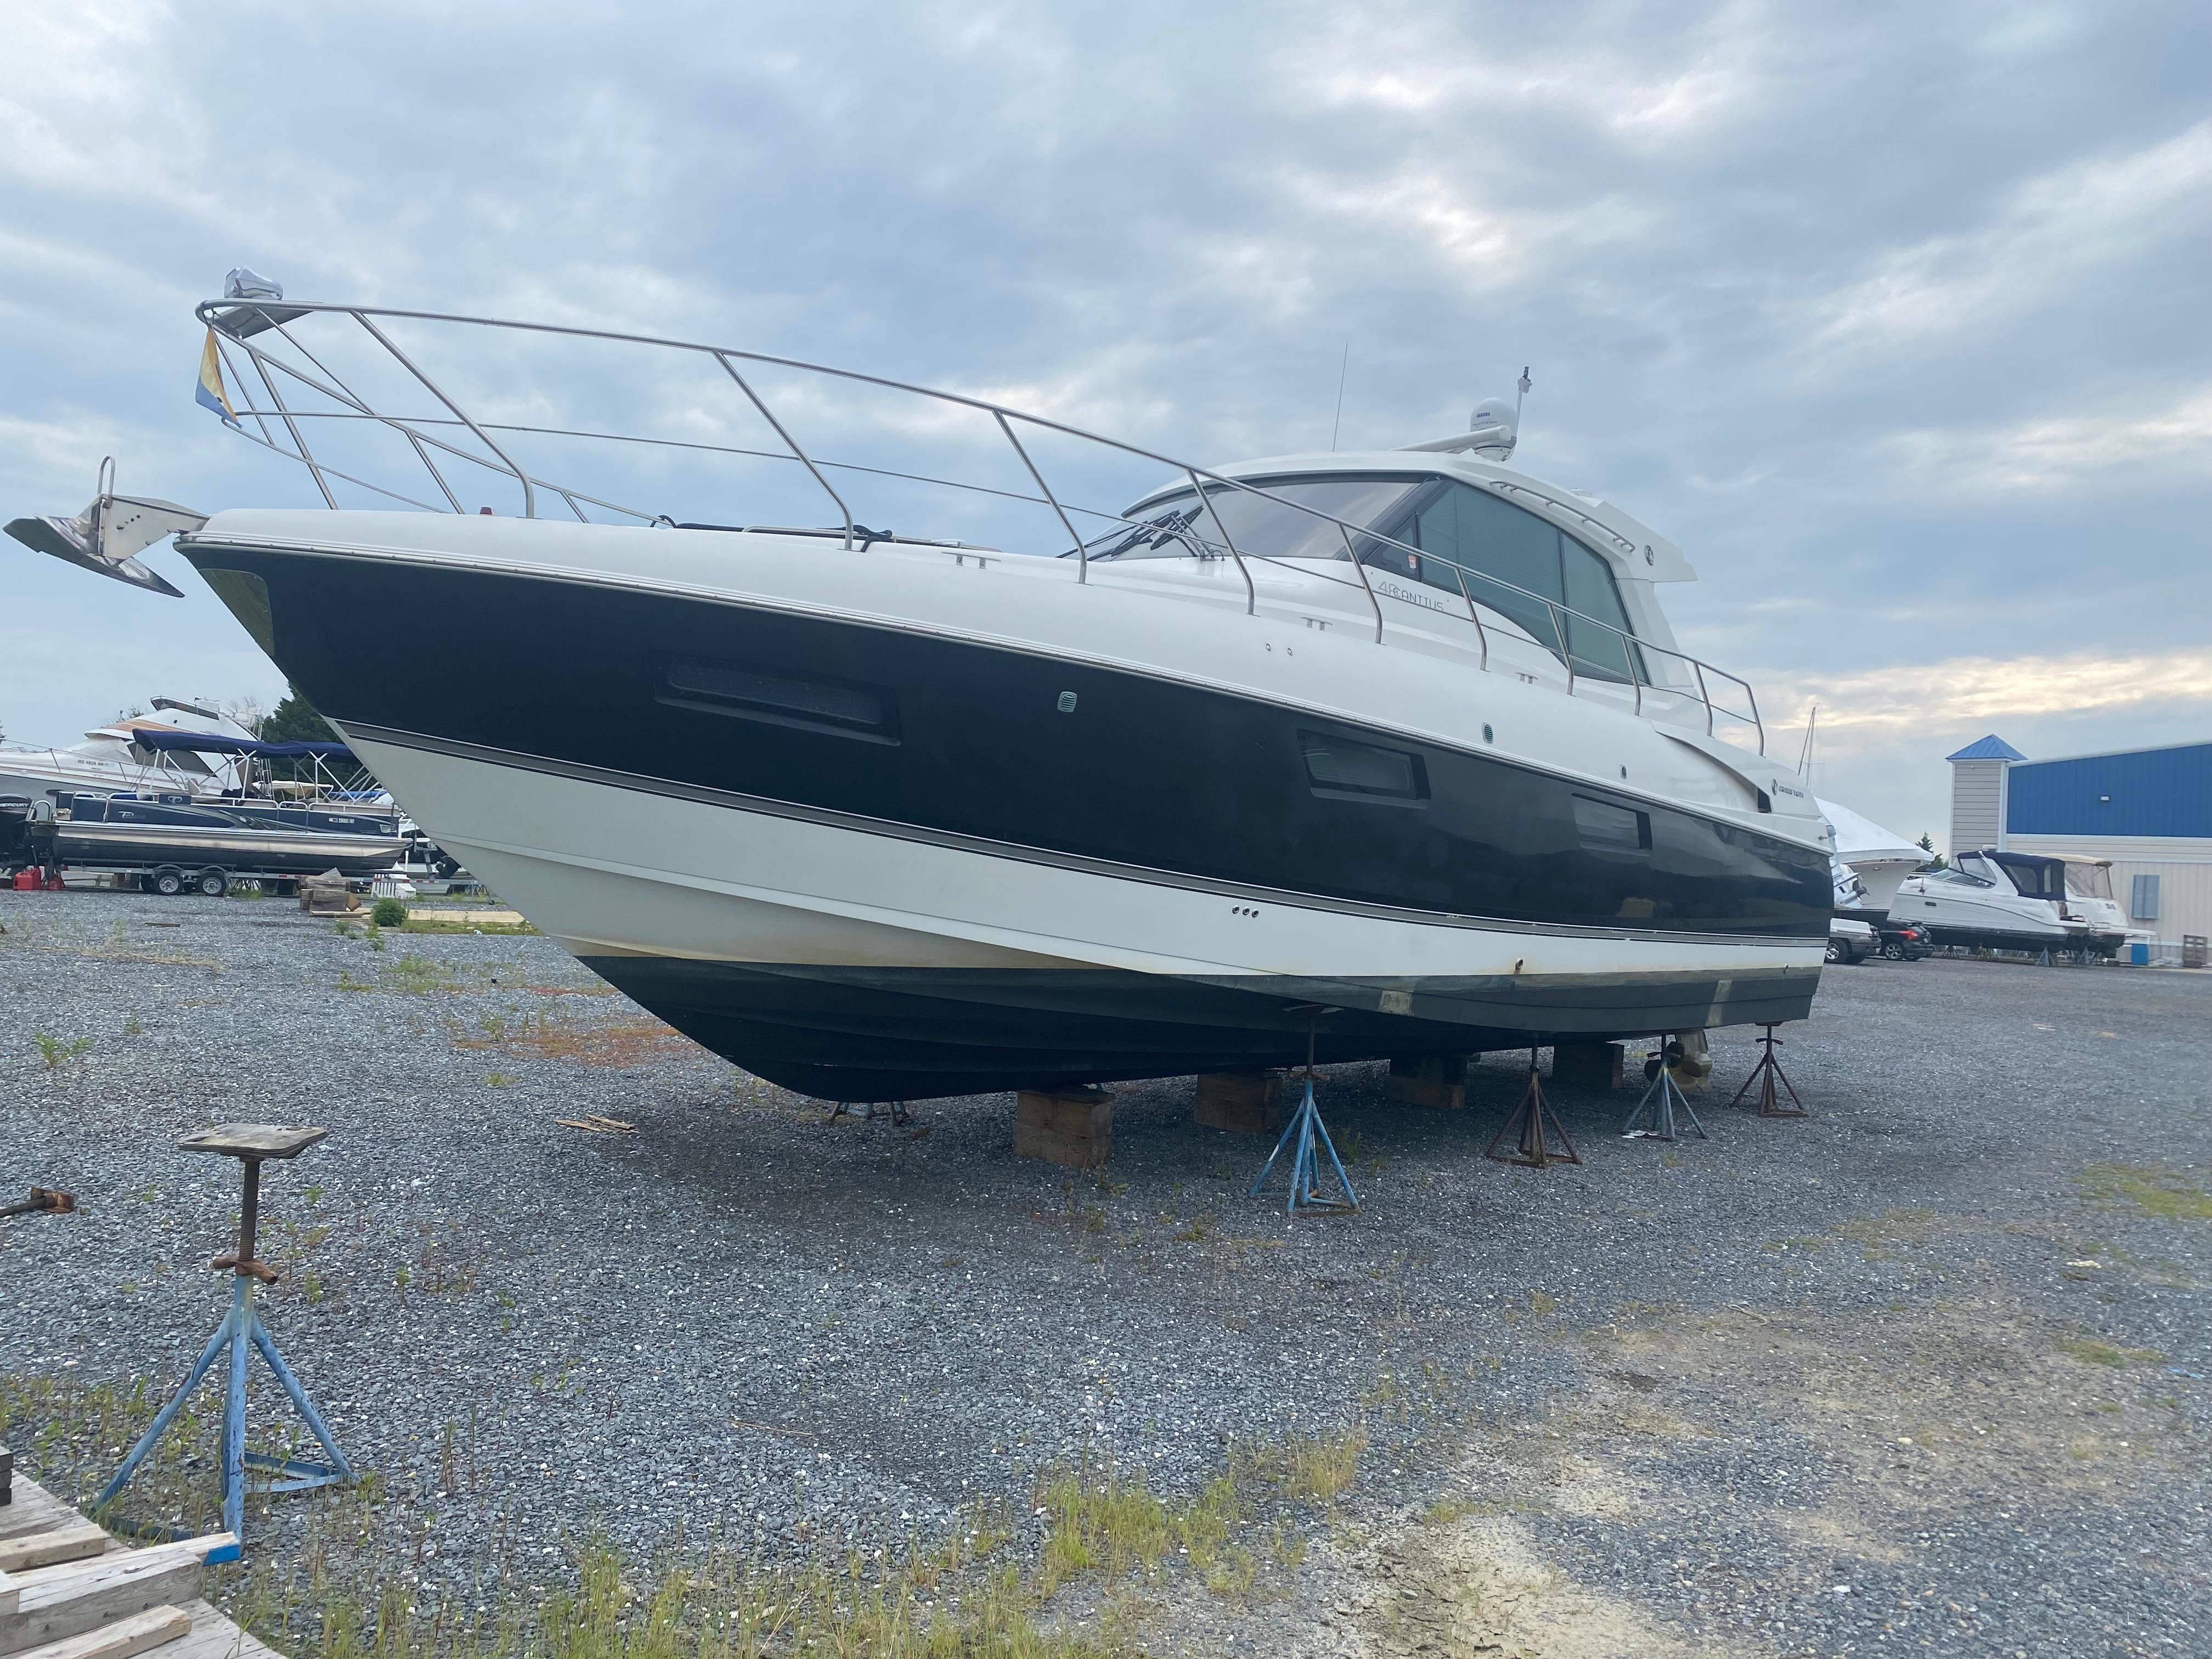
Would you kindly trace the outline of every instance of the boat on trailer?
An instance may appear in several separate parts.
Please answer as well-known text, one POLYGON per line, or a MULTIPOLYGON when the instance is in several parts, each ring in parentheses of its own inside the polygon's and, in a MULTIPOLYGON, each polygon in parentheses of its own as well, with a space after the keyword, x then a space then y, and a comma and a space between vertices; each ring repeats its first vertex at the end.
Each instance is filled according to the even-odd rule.
MULTIPOLYGON (((725 346, 264 296, 200 307, 224 362, 242 356, 270 397, 238 411, 248 437, 307 465, 327 507, 178 514, 178 546, 256 640, 431 836, 597 973, 677 1028, 758 1076, 826 1099, 887 1100, 1260 1067, 1322 1060, 1461 1053, 1803 1018, 1817 986, 1832 910, 1829 837, 1799 772, 1771 756, 1752 688, 1678 647, 1656 590, 1695 575, 1679 550, 1619 507, 1511 468, 1515 416, 1488 403, 1466 432, 1403 450, 1295 454, 1208 469, 978 398, 725 346), (774 433, 773 449, 478 420, 392 338, 402 329, 611 343, 702 368, 774 433), (817 484, 834 517, 827 529, 683 520, 516 463, 524 437, 546 435, 781 459, 817 484), (969 418, 1017 469, 1018 488, 834 460, 799 443, 755 381, 769 373, 898 397, 932 422, 969 418), (869 530, 848 495, 886 477, 976 492, 1032 509, 1040 537, 990 546, 869 530), (359 485, 307 437, 316 412, 398 437, 434 480, 447 512, 341 509, 334 486, 359 485), (386 349, 427 395, 415 415, 376 409, 301 343, 309 325, 352 326, 386 349), (1121 508, 1081 507, 1039 464, 1048 441, 1166 474, 1121 508), (467 512, 448 475, 471 466, 503 476, 521 515, 467 512), (405 617, 374 637, 342 618, 405 617)), ((17 520, 12 534, 143 586, 136 534, 106 541, 99 501, 79 518, 17 520)))

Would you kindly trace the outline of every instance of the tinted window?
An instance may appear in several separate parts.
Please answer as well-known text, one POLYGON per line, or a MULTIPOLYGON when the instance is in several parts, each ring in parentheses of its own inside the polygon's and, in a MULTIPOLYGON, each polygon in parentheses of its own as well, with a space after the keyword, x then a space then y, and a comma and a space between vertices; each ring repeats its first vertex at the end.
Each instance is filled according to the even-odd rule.
POLYGON ((1601 555, 1563 533, 1560 538, 1565 602, 1569 608, 1596 621, 1568 617, 1569 641, 1577 672, 1625 681, 1630 678, 1629 646, 1621 635, 1631 631, 1609 564, 1601 555), (1598 623, 1608 623, 1621 631, 1618 635, 1598 623))
POLYGON ((1316 793, 1403 800, 1424 800, 1428 795, 1425 769, 1419 755, 1310 732, 1300 733, 1307 775, 1316 793))
POLYGON ((1633 855, 1649 852, 1652 843, 1649 814, 1577 794, 1572 799, 1572 810, 1580 842, 1587 851, 1613 855, 1633 855))
MULTIPOLYGON (((1454 482, 1421 508, 1397 536, 1425 551, 1435 551, 1466 568, 1466 592, 1480 604, 1510 618, 1547 648, 1564 657, 1571 647, 1577 673, 1626 681, 1630 678, 1632 647, 1603 623, 1629 633, 1627 619, 1611 568, 1603 557, 1547 521, 1503 499, 1454 482), (1557 617, 1542 601, 1548 599, 1584 614, 1595 622, 1557 617), (1559 624, 1564 619, 1569 633, 1563 641, 1559 624)), ((1368 561, 1449 590, 1458 592, 1460 577, 1439 562, 1423 568, 1420 561, 1395 549, 1378 548, 1367 555, 1368 561)))
POLYGON ((777 671, 730 665, 676 663, 669 665, 658 701, 672 706, 896 742, 894 714, 888 695, 866 686, 800 677, 777 671))

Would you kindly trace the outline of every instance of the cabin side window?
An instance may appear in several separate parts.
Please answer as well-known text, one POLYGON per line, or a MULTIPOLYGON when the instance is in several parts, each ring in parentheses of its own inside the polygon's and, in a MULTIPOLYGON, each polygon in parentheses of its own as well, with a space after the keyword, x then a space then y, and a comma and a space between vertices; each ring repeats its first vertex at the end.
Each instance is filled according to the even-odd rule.
MULTIPOLYGON (((1577 674, 1627 682, 1632 676, 1632 647, 1621 635, 1632 633, 1610 565, 1601 555, 1538 516, 1494 495, 1455 481, 1414 514, 1398 538, 1463 566, 1468 593, 1479 604, 1509 617, 1548 650, 1563 658, 1571 654, 1577 674), (1546 599, 1595 621, 1553 612, 1546 599)), ((1458 591, 1460 574, 1439 562, 1404 572, 1436 586, 1458 591)), ((1368 561, 1398 569, 1410 560, 1396 549, 1379 548, 1368 561)))
POLYGON ((1587 851, 1619 858, 1649 854, 1653 842, 1649 813, 1576 793, 1571 799, 1572 813, 1581 846, 1587 851))

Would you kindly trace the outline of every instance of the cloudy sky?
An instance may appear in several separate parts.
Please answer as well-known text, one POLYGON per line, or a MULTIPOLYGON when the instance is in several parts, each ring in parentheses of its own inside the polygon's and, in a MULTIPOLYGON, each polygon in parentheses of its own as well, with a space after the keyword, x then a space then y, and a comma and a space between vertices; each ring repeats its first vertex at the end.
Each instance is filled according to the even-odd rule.
MULTIPOLYGON (((191 398, 201 337, 190 310, 240 264, 276 276, 294 295, 580 320, 757 347, 987 393, 1204 462, 1327 446, 1346 348, 1342 442, 1388 447, 1440 434, 1532 365, 1522 465, 1619 501, 1683 545, 1703 579, 1666 595, 1690 648, 1746 673, 1786 720, 1821 705, 1823 791, 1910 835, 1945 832, 1948 751, 1992 729, 2032 756, 2212 738, 2212 15, 2201 3, 1619 5, 970 3, 955 5, 223 4, 12 0, 0 111, 0 513, 76 511, 108 453, 125 485, 202 507, 312 501, 303 474, 225 433, 191 398)), ((152 559, 192 595, 179 604, 106 583, 6 545, 0 599, 0 725, 12 740, 61 741, 152 695, 274 700, 282 682, 173 552, 152 559)))

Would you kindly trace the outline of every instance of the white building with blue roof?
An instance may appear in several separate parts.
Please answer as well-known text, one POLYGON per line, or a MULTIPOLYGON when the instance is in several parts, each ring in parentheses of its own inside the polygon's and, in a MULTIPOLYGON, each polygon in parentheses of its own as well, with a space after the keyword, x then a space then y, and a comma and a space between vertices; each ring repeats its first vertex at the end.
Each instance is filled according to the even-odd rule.
POLYGON ((2176 945, 2187 936, 2212 936, 2212 742, 2031 761, 1993 733, 1947 757, 1954 769, 1950 848, 1954 855, 1984 847, 2056 857, 2110 860, 2113 896, 2126 909, 2131 929, 2176 945))

